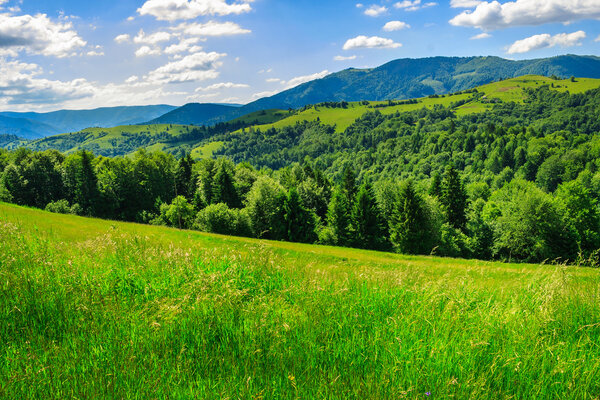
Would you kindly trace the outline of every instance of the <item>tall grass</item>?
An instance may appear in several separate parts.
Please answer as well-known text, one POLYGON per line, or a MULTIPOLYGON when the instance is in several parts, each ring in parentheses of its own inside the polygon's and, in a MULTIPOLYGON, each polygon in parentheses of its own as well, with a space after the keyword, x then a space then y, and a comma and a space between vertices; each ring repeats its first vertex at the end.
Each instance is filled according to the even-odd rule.
POLYGON ((466 398, 483 399, 526 398, 592 399, 600 397, 600 277, 596 270, 570 267, 517 265, 424 257, 409 257, 336 248, 257 241, 57 215, 0 204, 0 399, 111 398, 227 399, 466 398))

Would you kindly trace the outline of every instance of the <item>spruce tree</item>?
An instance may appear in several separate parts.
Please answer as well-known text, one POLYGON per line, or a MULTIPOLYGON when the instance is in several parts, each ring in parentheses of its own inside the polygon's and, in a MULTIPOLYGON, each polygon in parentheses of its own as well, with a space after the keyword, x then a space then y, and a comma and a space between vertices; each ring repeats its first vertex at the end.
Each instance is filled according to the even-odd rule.
POLYGON ((440 174, 436 172, 432 177, 432 180, 429 191, 429 195, 433 197, 437 197, 437 198, 441 197, 442 192, 442 188, 441 183, 442 185, 440 174))
POLYGON ((184 197, 189 200, 193 197, 193 188, 194 186, 191 181, 192 175, 192 170, 194 162, 192 158, 190 153, 185 154, 179 161, 175 175, 176 194, 184 197))
POLYGON ((464 231, 466 223, 467 196, 465 188, 455 167, 452 165, 447 168, 442 184, 442 194, 440 199, 445 213, 446 220, 452 227, 464 231))
POLYGON ((287 230, 287 240, 294 242, 309 243, 316 241, 315 224, 315 217, 314 213, 304 207, 300 197, 295 187, 292 187, 288 192, 284 205, 284 217, 287 230))
POLYGON ((351 166, 347 165, 344 170, 342 177, 342 187, 343 191, 346 196, 349 205, 351 206, 354 202, 355 195, 357 190, 356 185, 356 178, 355 173, 351 166))
POLYGON ((353 242, 356 247, 370 249, 383 249, 385 242, 385 234, 380 210, 377 204, 373 188, 368 180, 359 188, 351 213, 351 221, 353 228, 353 242))
POLYGON ((215 169, 215 174, 212 183, 212 192, 211 203, 214 204, 222 203, 226 204, 231 208, 239 208, 241 204, 234 182, 234 172, 232 162, 222 159, 217 162, 215 169))
POLYGON ((430 252, 432 248, 432 233, 430 220, 427 209, 422 198, 415 189, 413 182, 409 180, 403 183, 400 188, 397 202, 395 206, 390 225, 390 240, 399 252, 410 254, 426 254, 430 252))
POLYGON ((328 208, 327 217, 327 223, 329 227, 333 232, 336 238, 336 245, 347 246, 351 244, 351 231, 350 206, 345 192, 339 185, 334 191, 328 208))

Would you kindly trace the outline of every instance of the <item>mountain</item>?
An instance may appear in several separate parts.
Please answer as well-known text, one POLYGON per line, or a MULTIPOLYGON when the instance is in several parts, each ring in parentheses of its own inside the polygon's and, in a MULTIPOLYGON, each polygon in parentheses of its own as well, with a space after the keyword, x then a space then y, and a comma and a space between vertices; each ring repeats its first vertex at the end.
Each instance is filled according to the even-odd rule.
POLYGON ((565 77, 600 78, 600 57, 590 56, 565 55, 549 58, 513 61, 497 57, 438 57, 414 59, 398 59, 372 69, 347 69, 303 84, 270 97, 260 99, 237 109, 227 110, 221 115, 213 114, 207 115, 193 113, 194 107, 190 104, 175 110, 159 119, 160 123, 199 124, 210 124, 229 120, 258 110, 298 108, 310 104, 332 101, 347 101, 401 99, 417 98, 435 94, 442 94, 456 92, 503 79, 527 75, 537 75, 565 77))
POLYGON ((0 135, 13 135, 27 139, 35 139, 60 133, 60 131, 54 127, 44 123, 26 118, 13 118, 0 115, 0 135))
POLYGON ((9 133, 31 138, 48 136, 52 134, 78 131, 90 127, 112 127, 122 125, 128 125, 140 123, 156 118, 178 107, 167 105, 152 105, 150 106, 137 106, 107 107, 88 110, 62 110, 46 113, 28 112, 24 113, 14 112, 0 112, 0 126, 0 132, 9 133), (3 119, 10 118, 10 120, 3 119))
POLYGON ((240 105, 209 104, 190 103, 175 109, 161 116, 150 121, 149 124, 174 124, 197 125, 210 125, 219 122, 221 122, 224 115, 235 114, 236 110, 240 109, 240 105))

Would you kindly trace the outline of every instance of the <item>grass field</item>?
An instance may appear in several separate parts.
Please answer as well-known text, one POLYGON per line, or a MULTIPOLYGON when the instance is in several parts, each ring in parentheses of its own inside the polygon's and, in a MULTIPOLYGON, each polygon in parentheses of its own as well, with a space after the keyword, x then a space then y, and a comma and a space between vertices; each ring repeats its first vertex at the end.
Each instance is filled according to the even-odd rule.
POLYGON ((253 240, 54 214, 0 203, 0 398, 15 399, 117 398, 122 399, 284 399, 411 398, 503 399, 507 398, 594 399, 600 395, 600 276, 597 270, 576 267, 521 265, 399 255, 339 248, 253 240))

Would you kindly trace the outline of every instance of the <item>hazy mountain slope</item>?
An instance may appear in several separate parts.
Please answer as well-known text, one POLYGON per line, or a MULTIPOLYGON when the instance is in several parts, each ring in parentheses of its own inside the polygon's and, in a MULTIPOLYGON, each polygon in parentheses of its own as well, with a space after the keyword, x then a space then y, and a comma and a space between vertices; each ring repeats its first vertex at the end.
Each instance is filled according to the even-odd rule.
POLYGON ((218 114, 219 109, 210 109, 215 113, 206 113, 207 105, 201 104, 189 104, 151 122, 158 123, 199 124, 211 124, 232 119, 258 110, 298 108, 310 104, 329 101, 345 101, 401 99, 415 98, 464 90, 495 81, 529 74, 566 77, 574 76, 589 78, 600 78, 600 57, 590 56, 566 55, 550 58, 516 61, 495 57, 438 57, 414 59, 398 59, 373 69, 347 69, 284 91, 271 97, 263 98, 236 109, 224 109, 224 113, 218 114))
POLYGON ((153 105, 149 106, 137 106, 107 107, 89 110, 62 110, 46 113, 39 113, 29 112, 25 113, 11 112, 0 112, 0 116, 16 119, 22 119, 42 123, 54 127, 53 132, 42 134, 46 136, 50 134, 63 133, 77 131, 90 127, 112 127, 122 125, 141 123, 158 117, 176 108, 175 106, 165 105, 153 105))
POLYGON ((54 127, 39 121, 35 121, 25 118, 15 118, 3 116, 0 115, 0 135, 15 135, 27 139, 35 139, 60 133, 61 132, 54 127))
POLYGON ((234 105, 230 105, 203 103, 204 104, 194 103, 189 103, 150 121, 149 124, 175 124, 198 125, 208 125, 223 121, 224 116, 234 115, 237 116, 236 111, 241 107, 234 105))

